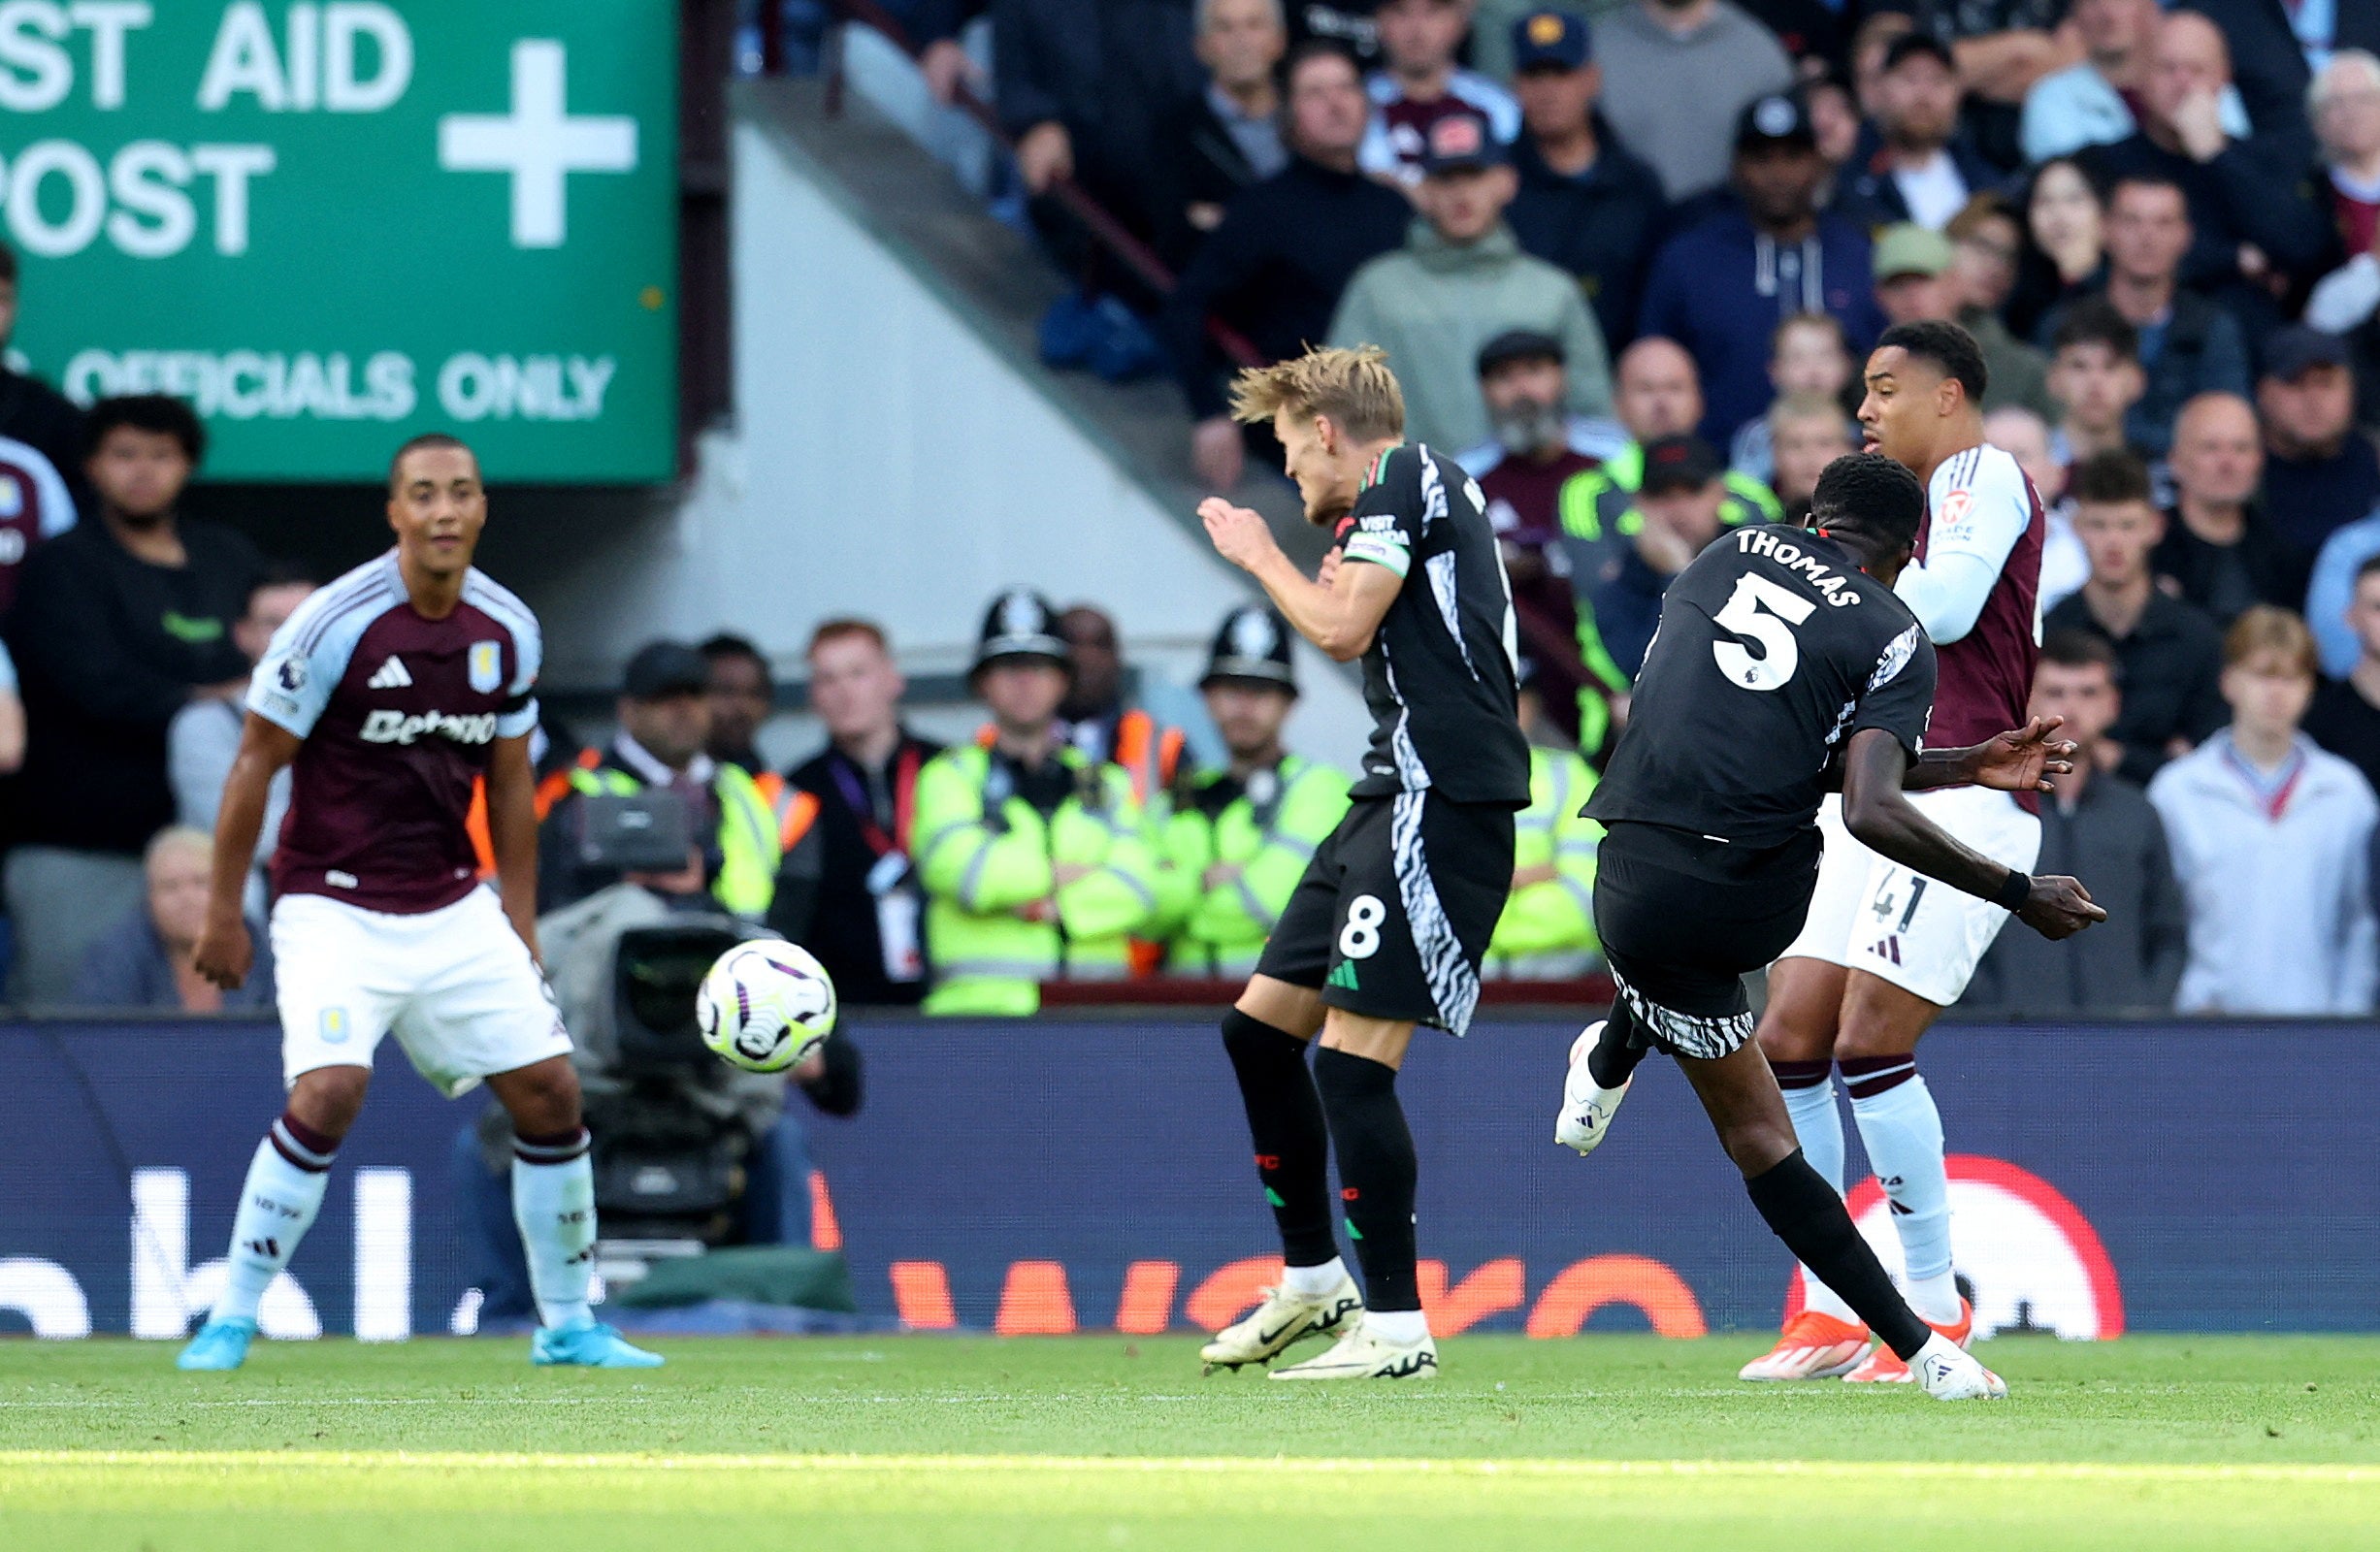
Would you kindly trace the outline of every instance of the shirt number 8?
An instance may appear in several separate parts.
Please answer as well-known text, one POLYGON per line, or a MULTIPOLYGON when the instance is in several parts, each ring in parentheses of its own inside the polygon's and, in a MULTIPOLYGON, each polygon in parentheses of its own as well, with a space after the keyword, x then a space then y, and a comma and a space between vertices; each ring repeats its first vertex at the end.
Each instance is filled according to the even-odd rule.
POLYGON ((1380 897, 1367 893, 1355 897, 1349 905, 1347 922, 1338 939, 1338 948, 1343 956, 1350 959, 1365 959, 1377 954, 1381 945, 1380 927, 1386 918, 1386 908, 1380 897))

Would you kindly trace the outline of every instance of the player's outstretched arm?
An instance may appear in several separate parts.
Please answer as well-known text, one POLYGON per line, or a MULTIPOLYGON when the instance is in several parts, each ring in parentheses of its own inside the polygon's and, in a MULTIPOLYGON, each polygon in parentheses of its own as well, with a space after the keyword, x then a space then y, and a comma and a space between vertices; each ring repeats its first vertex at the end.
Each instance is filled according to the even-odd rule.
POLYGON ((2107 917, 2076 880, 2063 877, 2030 877, 1969 849, 1926 818, 1907 798, 1902 786, 1909 764, 1907 752, 1895 735, 1880 728, 1863 728, 1851 738, 1844 764, 1843 812, 1845 826, 1856 839, 1891 860, 2010 910, 2034 929, 2054 940, 2067 937, 2107 917))
POLYGON ((1337 662, 1349 662, 1363 656, 1403 584, 1403 576, 1384 566, 1337 564, 1338 551, 1325 561, 1320 580, 1307 580, 1279 547, 1261 514, 1211 497, 1201 503, 1198 512, 1220 555, 1253 575, 1293 628, 1337 662))
POLYGON ((243 913, 247 876, 254 857, 273 779, 295 759, 302 740, 298 735, 251 711, 245 718, 242 740, 228 774, 217 814, 208 917, 194 951, 194 968, 203 977, 227 990, 241 986, 253 964, 253 947, 243 913))
POLYGON ((486 776, 489 835, 498 876, 498 885, 505 914, 535 958, 540 958, 537 928, 538 861, 538 827, 535 806, 536 774, 529 750, 530 736, 496 739, 486 776))
POLYGON ((2005 731, 1969 748, 1923 752, 1907 768, 1901 785, 1904 792, 1926 791, 1947 786, 1975 785, 2015 792, 2054 792, 2054 777, 2071 774, 2077 744, 2053 736, 2063 725, 2063 717, 2033 717, 2024 728, 2005 731))

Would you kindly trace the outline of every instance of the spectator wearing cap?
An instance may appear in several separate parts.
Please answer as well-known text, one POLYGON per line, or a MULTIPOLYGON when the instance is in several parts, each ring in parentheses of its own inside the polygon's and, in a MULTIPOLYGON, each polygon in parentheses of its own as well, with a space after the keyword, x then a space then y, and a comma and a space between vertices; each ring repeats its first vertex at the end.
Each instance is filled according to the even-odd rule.
POLYGON ((629 661, 615 708, 618 728, 596 761, 570 769, 569 792, 552 806, 539 828, 539 913, 565 908, 617 883, 635 884, 674 901, 708 897, 724 910, 799 941, 806 932, 815 896, 819 856, 813 824, 818 804, 804 793, 787 793, 772 801, 750 770, 717 760, 705 751, 711 732, 710 665, 696 648, 661 639, 642 646, 629 661), (676 793, 688 810, 692 839, 684 867, 653 872, 631 872, 583 858, 593 821, 588 799, 626 797, 649 792, 676 793))
POLYGON ((1730 165, 1729 128, 1734 115, 1757 99, 1789 91, 1795 81, 1794 66, 1773 34, 1728 0, 1640 0, 1604 12, 1593 24, 1593 52, 1606 71, 1602 110, 1622 143, 1652 166, 1672 203, 1707 193, 1728 180, 1730 165))
POLYGON ((1481 486, 1506 568, 1522 643, 1543 664, 1559 722, 1577 738, 1577 694, 1587 678, 1575 648, 1576 618, 1565 560, 1559 548, 1559 499, 1565 483, 1626 444, 1616 426, 1565 413, 1566 377, 1559 340, 1535 331, 1515 330, 1496 337, 1479 356, 1480 390, 1497 439, 1466 452, 1460 461, 1481 486))
MULTIPOLYGON (((2126 140, 2139 128, 2132 105, 2146 97, 2154 44, 2165 15, 2157 0, 2074 0, 2071 20, 2085 51, 2083 60, 2039 79, 2024 97, 2020 137, 2026 161, 2031 165, 2126 140)), ((2250 132, 2250 119, 2236 87, 2227 83, 2218 96, 2219 125, 2232 139, 2244 139, 2250 132)))
POLYGON ((1521 17, 1513 27, 1514 85, 1524 126, 1511 152, 1520 187, 1506 216, 1523 249, 1574 275, 1590 300, 1609 346, 1617 348, 1633 337, 1644 269, 1668 206, 1651 169, 1621 145, 1594 107, 1603 83, 1586 22, 1572 13, 1543 8, 1521 17))
MULTIPOLYGON (((2236 136, 2225 125, 2222 97, 2232 81, 2223 34, 2206 16, 2175 10, 2157 28, 2143 93, 2139 131, 2125 140, 2085 152, 2083 159, 2110 184, 2140 177, 2170 180, 2186 200, 2190 239, 2178 268, 2183 284, 2221 291, 2223 299, 2251 322, 2278 321, 2271 289, 2314 278, 2331 246, 2330 227, 2314 187, 2311 157, 2302 128, 2276 135, 2236 136)), ((2111 211, 2111 259, 2115 242, 2111 211)))
POLYGON ((788 773, 789 783, 817 799, 821 856, 817 909, 811 932, 803 941, 831 976, 843 1003, 855 1005, 915 1005, 926 992, 923 902, 916 872, 916 792, 924 764, 943 749, 903 727, 899 705, 906 687, 881 628, 866 620, 838 617, 814 630, 807 650, 810 701, 828 735, 828 746, 788 773))
POLYGON ((1700 430, 1707 439, 1720 439, 1761 412, 1769 398, 1766 369, 1773 333, 1780 321, 1797 313, 1819 312, 1837 318, 1854 354, 1864 354, 1883 323, 1875 302, 1869 235, 1856 224, 1818 210, 1817 193, 1826 175, 1805 104, 1798 96, 1772 94, 1745 107, 1737 122, 1734 178, 1742 207, 1718 212, 1668 241, 1654 261, 1639 321, 1639 334, 1673 339, 1693 354, 1708 403, 1700 430))
POLYGON ((2115 654, 2102 638, 2084 632, 2061 630, 2044 639, 2031 694, 2031 715, 2065 719, 2059 734, 2080 745, 2073 772, 2057 779, 2055 792, 2037 803, 2042 827, 2038 869, 2091 879, 2092 896, 2109 912, 2104 935, 2081 934, 2056 944, 2036 934, 2001 934, 1983 957, 1961 1010, 2028 1019, 2170 1013, 2187 951, 2188 922, 2163 825, 2141 788, 2100 766, 2094 751, 2120 714, 2122 700, 2115 654))
POLYGON ((2063 410, 2052 438, 2051 453, 2056 462, 2069 469, 2096 453, 2126 447, 2128 419, 2146 387, 2139 361, 2137 330, 2102 296, 2085 296, 2059 314, 2051 339, 2052 354, 2046 386, 2063 410))
POLYGON ((1581 645, 1587 645, 1590 630, 1599 639, 1601 660, 1632 684, 1658 626, 1662 598, 1673 579, 1727 528, 1724 466, 1715 451, 1697 436, 1659 439, 1646 447, 1644 478, 1637 494, 1632 536, 1607 559, 1591 588, 1592 609, 1581 615, 1581 645))
POLYGON ((1603 827, 1581 812, 1597 784, 1595 773, 1561 728, 1547 714, 1550 705, 1536 663, 1525 651, 1520 660, 1516 712, 1530 746, 1530 801, 1516 818, 1515 869, 1510 891, 1489 945, 1482 974, 1491 979, 1544 981, 1576 979, 1598 969, 1602 957, 1592 911, 1593 887, 1603 827))
MULTIPOLYGON (((1948 236, 1905 221, 1885 228, 1876 238, 1874 260, 1878 307, 1891 324, 1932 321, 1958 322, 1964 307, 1956 269, 1957 249, 1948 236)), ((1999 360, 1985 357, 1990 385, 1981 401, 1987 411, 2013 403, 2047 413, 2055 408, 2046 389, 2046 364, 2040 354, 1998 328, 1996 332, 1999 360), (2006 378, 2000 373, 2004 364, 2013 369, 2006 378)))
POLYGON ((1248 435, 1228 415, 1223 390, 1226 364, 1205 333, 1210 315, 1239 331, 1270 361, 1294 355, 1326 333, 1345 287, 1362 263, 1400 247, 1414 217, 1409 200, 1358 172, 1355 150, 1365 131, 1367 106, 1357 69, 1344 50, 1328 43, 1311 43, 1294 49, 1284 72, 1289 162, 1285 170, 1235 196, 1184 273, 1163 315, 1162 326, 1195 427, 1190 455, 1199 479, 1215 489, 1229 490, 1242 476, 1248 435))
MULTIPOLYGON (((1775 395, 1769 411, 1789 399, 1824 398, 1841 404, 1856 372, 1838 321, 1823 313, 1792 315, 1777 325, 1773 337, 1767 374, 1775 395)), ((1775 462, 1770 412, 1738 428, 1727 447, 1731 471, 1763 482, 1773 482, 1775 462)))
POLYGON ((1951 242, 1951 264, 1945 275, 1955 311, 1950 320, 1967 329, 1983 356, 1988 375, 1986 410, 2017 404, 2049 421, 2059 412, 2046 385, 2047 362, 2044 353, 2011 332, 2002 313, 2014 290, 2025 234, 2016 213, 2000 194, 1988 192, 1974 196, 1942 231, 1951 242))
POLYGON ((2082 589, 2044 616, 2044 630, 2081 630, 2109 643, 2121 667, 2122 713, 2096 750, 2103 768, 2115 770, 2143 785, 2169 760, 2186 752, 2222 725, 2220 632, 2204 612, 2159 588, 2149 560, 2164 532, 2164 519, 2151 501, 2148 471, 2135 455, 2118 450, 2097 454, 2074 469, 2070 490, 2075 502, 2074 529, 2089 553, 2091 572, 2082 589))
POLYGON ((1158 867, 1129 778, 1120 766, 1093 761, 1064 739, 1058 712, 1070 682, 1069 650, 1050 602, 1029 589, 1012 588, 994 599, 986 614, 968 685, 992 714, 987 738, 946 750, 924 764, 915 787, 914 846, 918 878, 927 900, 926 930, 931 986, 923 1004, 929 1015, 1026 1017, 1039 1011, 1041 983, 1061 979, 1113 981, 1131 973, 1131 938, 1152 926, 1158 912, 1158 867))
POLYGON ((2194 1014, 2362 1017, 2371 1014, 2380 965, 2370 889, 2370 846, 2380 806, 2369 784, 2349 762, 2317 747, 2300 729, 2317 683, 2313 643, 2303 623, 2288 611, 2260 605, 2241 616, 2226 636, 2221 690, 2231 708, 2230 726, 2160 772, 2147 792, 2165 826, 2190 911, 2189 951, 2177 996, 2177 1011, 2194 1014))
POLYGON ((1958 133, 1962 89, 1949 46, 1927 32, 1908 32, 1889 43, 1876 83, 1875 145, 1840 181, 1837 210, 1871 225, 1907 221, 1939 233, 1976 191, 1999 181, 1995 171, 1958 133))
MULTIPOLYGON (((2230 311, 2179 282, 2179 268, 2191 244, 2192 221, 2181 186, 2163 174, 2143 173, 2120 177, 2109 194, 2106 222, 2107 271, 2102 295, 2135 330, 2144 390, 2126 417, 2126 438, 2144 453, 2162 456, 2170 445, 2174 420, 2184 403, 2202 392, 2247 393, 2250 370, 2240 325, 2230 311)), ((2046 327, 2053 340, 2064 315, 2082 304, 2078 301, 2051 312, 2046 327)))
POLYGON ((167 762, 168 730, 176 715, 196 699, 238 700, 249 666, 232 634, 265 564, 252 543, 233 529, 181 516, 179 499, 204 456, 205 435, 197 415, 180 399, 146 395, 100 401, 84 418, 90 443, 83 466, 98 514, 33 550, 5 626, 26 715, 28 745, 9 801, 15 846, 6 858, 6 894, 17 949, 11 995, 20 1004, 54 1002, 69 989, 90 939, 125 915, 142 895, 144 847, 176 814, 167 762))
POLYGON ((1568 408, 1592 417, 1611 412, 1610 366, 1602 335, 1575 281, 1559 269, 1521 252, 1502 215, 1516 190, 1516 178, 1486 121, 1474 113, 1442 114, 1429 126, 1429 146, 1418 198, 1421 210, 1402 250, 1378 257, 1355 273, 1330 328, 1329 342, 1335 345, 1376 344, 1386 350, 1406 392, 1408 438, 1456 451, 1486 441, 1491 428, 1476 388, 1476 359, 1484 343, 1508 330, 1525 327, 1558 340, 1567 365, 1568 408))
POLYGON ((1435 125, 1451 116, 1475 116, 1483 121, 1497 143, 1508 144, 1520 132, 1520 113, 1511 94, 1489 78, 1458 66, 1455 60, 1473 20, 1473 0, 1380 0, 1373 14, 1383 64, 1366 81, 1373 112, 1358 160, 1367 173, 1413 186, 1424 178, 1435 125))
POLYGON ((1282 617, 1262 604, 1232 609, 1217 632, 1199 688, 1228 752, 1225 761, 1184 774, 1176 786, 1163 830, 1162 912, 1157 934, 1171 943, 1167 966, 1175 974, 1240 980, 1253 971, 1266 939, 1319 847, 1347 812, 1349 778, 1342 772, 1286 751, 1281 733, 1297 698, 1291 633, 1282 617))
POLYGON ((1226 205, 1238 192, 1285 170, 1289 154, 1282 131, 1282 95, 1277 73, 1288 46, 1282 0, 1200 0, 1194 11, 1194 48, 1208 78, 1202 90, 1177 104, 1157 121, 1154 158, 1147 172, 1161 252, 1177 267, 1187 261, 1201 240, 1221 223, 1226 205))
POLYGON ((2356 423, 2355 387, 2343 340, 2301 326, 2278 330, 2266 343, 2264 372, 2257 384, 2256 399, 2265 440, 2264 503, 2285 568, 2281 584, 2293 594, 2331 536, 2380 506, 2380 457, 2356 423))
POLYGON ((2158 577, 2224 629, 2255 602, 2295 606, 2285 569, 2256 498, 2264 466, 2261 437, 2254 407, 2234 394, 2206 394, 2189 402, 2178 418, 2168 467, 2174 493, 2164 538, 2151 559, 2158 577))

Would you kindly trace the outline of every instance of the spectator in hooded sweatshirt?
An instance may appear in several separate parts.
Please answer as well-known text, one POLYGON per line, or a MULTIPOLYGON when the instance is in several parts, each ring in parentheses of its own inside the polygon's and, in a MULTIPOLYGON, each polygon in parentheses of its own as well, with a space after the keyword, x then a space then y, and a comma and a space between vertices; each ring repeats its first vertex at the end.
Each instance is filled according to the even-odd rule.
POLYGON ((1374 113, 1358 157, 1365 172, 1412 186, 1422 178, 1433 125, 1449 115, 1475 115, 1485 120, 1497 142, 1509 144, 1520 131, 1520 113, 1511 94, 1495 81, 1458 66, 1455 59, 1472 23, 1473 0, 1380 0, 1374 15, 1383 64, 1366 81, 1374 113))
POLYGON ((1224 361, 1205 335, 1210 313, 1240 332, 1270 361, 1295 355, 1325 334, 1342 293, 1360 265, 1402 244, 1414 214, 1408 200, 1358 172, 1355 151, 1365 130, 1367 107, 1357 70, 1344 48, 1315 42, 1293 51, 1284 76, 1290 161, 1284 171, 1236 196, 1181 277, 1163 316, 1164 330, 1195 425, 1191 459, 1202 481, 1224 491, 1237 484, 1246 460, 1243 432, 1228 414, 1223 392, 1224 361))
POLYGON ((1506 214, 1522 248, 1574 275, 1589 298, 1610 347, 1618 350, 1633 337, 1644 270, 1667 209, 1658 177, 1620 144, 1594 107, 1603 80, 1586 23, 1570 13, 1539 9, 1514 26, 1515 83, 1525 129, 1512 148, 1520 190, 1506 214))
POLYGON ((1820 311, 1838 319, 1854 355, 1862 358, 1883 324, 1874 297, 1869 236, 1858 226, 1817 209, 1817 194, 1826 171, 1806 107, 1798 96, 1772 95, 1745 107, 1737 123, 1734 176, 1743 208, 1723 210, 1673 238, 1656 255, 1640 316, 1639 334, 1664 336, 1686 347, 1698 364, 1707 404, 1701 430, 1705 439, 1721 442, 1764 408, 1770 396, 1767 372, 1772 337, 1779 321, 1798 313, 1820 311))
POLYGON ((1713 190, 1729 178, 1730 125, 1736 114, 1759 99, 1790 91, 1796 79, 1793 64, 1773 34, 1727 0, 1638 0, 1604 12, 1593 24, 1594 52, 1607 72, 1603 110, 1621 142, 1652 165, 1670 201, 1682 201, 1713 190))
POLYGON ((1422 211, 1402 250, 1368 262, 1350 284, 1328 335, 1331 345, 1377 344, 1387 352, 1406 393, 1406 435, 1455 453, 1485 440, 1491 433, 1475 377, 1477 354, 1487 341, 1507 330, 1526 327, 1560 340, 1567 368, 1570 410, 1595 417, 1611 412, 1610 363, 1599 328, 1570 275, 1520 251, 1501 214, 1516 191, 1514 175, 1486 121, 1475 114, 1447 114, 1432 122, 1418 199, 1422 211))
POLYGON ((2302 622, 2285 610, 2259 605, 2240 616, 2226 638, 2223 695, 2233 711, 2232 725, 2161 772, 2148 790, 2171 843, 2175 869, 2189 901, 2190 948, 2176 1004, 2180 1012, 2228 1015, 2363 1017, 2372 1013, 2380 964, 2369 883, 2370 845, 2380 805, 2364 777, 2348 761, 2322 750, 2299 728, 2317 685, 2314 644, 2302 622))

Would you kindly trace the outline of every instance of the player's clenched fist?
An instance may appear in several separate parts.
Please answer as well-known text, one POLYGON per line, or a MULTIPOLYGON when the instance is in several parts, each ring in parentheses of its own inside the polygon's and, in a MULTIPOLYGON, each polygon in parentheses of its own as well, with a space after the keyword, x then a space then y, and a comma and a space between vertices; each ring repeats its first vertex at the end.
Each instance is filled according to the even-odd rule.
POLYGON ((1202 501, 1197 511, 1219 554, 1234 565, 1252 570, 1267 553, 1276 549, 1268 523, 1258 512, 1233 504, 1220 497, 1211 497, 1202 501))
POLYGON ((226 990, 236 989, 242 986, 252 967, 254 954, 252 941, 244 920, 236 915, 226 922, 211 920, 200 935, 194 949, 193 968, 202 978, 226 990))
POLYGON ((2051 940, 2063 939, 2108 918, 2105 910, 2094 904, 2088 891, 2075 878, 2061 876, 2035 876, 2026 904, 2015 914, 2030 926, 2051 940))

